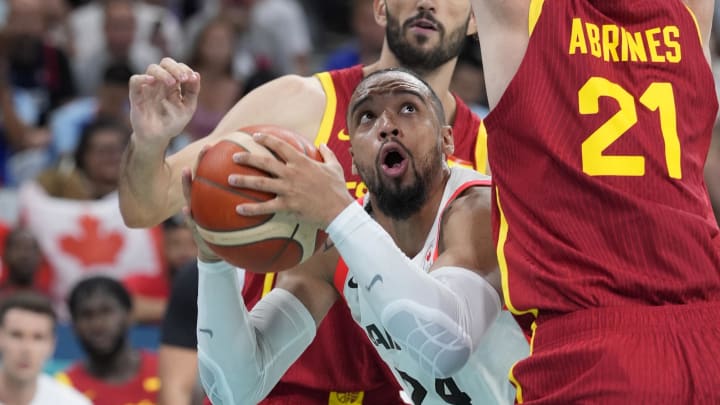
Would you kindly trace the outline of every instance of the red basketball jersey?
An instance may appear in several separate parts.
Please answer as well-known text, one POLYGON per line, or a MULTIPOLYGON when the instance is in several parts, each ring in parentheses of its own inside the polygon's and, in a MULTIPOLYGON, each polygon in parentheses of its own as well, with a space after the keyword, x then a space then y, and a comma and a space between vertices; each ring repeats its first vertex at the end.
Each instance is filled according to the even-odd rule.
POLYGON ((703 168, 718 107, 711 71, 704 56, 697 24, 688 8, 680 0, 581 0, 531 1, 530 40, 523 62, 499 103, 485 121, 489 132, 489 157, 496 187, 494 221, 506 304, 514 313, 549 315, 600 306, 679 304, 720 298, 720 238, 703 179, 703 168))
POLYGON ((141 351, 141 363, 140 370, 134 378, 123 384, 113 384, 102 381, 88 374, 81 362, 75 363, 66 371, 57 375, 57 379, 73 387, 91 400, 94 405, 151 405, 157 403, 157 395, 160 385, 160 381, 157 375, 157 355, 146 351, 141 351))
MULTIPOLYGON (((395 379, 370 342, 365 333, 353 319, 345 302, 338 301, 331 309, 319 327, 315 339, 299 359, 294 363, 262 404, 266 405, 283 403, 306 404, 328 403, 333 404, 404 404, 398 395, 400 388, 395 379)), ((357 175, 352 174, 349 147, 349 138, 346 131, 346 113, 352 93, 363 78, 362 65, 349 68, 321 73, 316 76, 320 81, 327 97, 325 112, 315 144, 326 143, 335 154, 343 167, 349 192, 359 198, 368 191, 357 175)), ((486 170, 486 133, 481 121, 461 100, 456 97, 457 105, 453 128, 455 145, 455 155, 448 159, 450 163, 473 167, 482 172, 486 170)), ((243 295, 248 308, 252 308, 262 296, 274 286, 274 273, 266 275, 246 272, 243 295)))

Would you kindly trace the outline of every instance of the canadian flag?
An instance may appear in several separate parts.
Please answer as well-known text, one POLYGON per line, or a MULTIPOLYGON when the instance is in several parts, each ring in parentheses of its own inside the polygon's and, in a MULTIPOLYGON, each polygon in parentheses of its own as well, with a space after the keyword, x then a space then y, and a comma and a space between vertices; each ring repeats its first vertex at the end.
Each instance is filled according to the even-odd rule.
POLYGON ((57 299, 63 300, 75 283, 84 277, 95 274, 102 274, 121 279, 131 273, 154 275, 162 273, 163 262, 160 226, 150 229, 130 229, 124 225, 119 209, 117 193, 112 193, 99 200, 86 201, 55 198, 47 195, 42 187, 33 182, 26 182, 19 190, 20 219, 34 233, 53 271, 51 293, 57 299))

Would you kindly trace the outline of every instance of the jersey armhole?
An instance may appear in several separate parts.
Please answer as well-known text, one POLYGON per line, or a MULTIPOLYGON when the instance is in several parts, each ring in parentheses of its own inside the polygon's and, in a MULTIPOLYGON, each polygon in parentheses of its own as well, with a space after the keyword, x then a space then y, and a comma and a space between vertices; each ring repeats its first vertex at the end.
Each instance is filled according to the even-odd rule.
POLYGON ((531 0, 530 7, 529 6, 528 31, 529 35, 531 36, 537 23, 541 13, 544 2, 544 0, 531 0))

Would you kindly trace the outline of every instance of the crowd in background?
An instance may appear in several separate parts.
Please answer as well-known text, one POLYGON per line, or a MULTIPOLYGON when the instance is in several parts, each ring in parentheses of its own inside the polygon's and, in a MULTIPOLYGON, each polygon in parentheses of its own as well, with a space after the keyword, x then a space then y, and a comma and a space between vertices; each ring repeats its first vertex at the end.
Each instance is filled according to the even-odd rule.
MULTIPOLYGON (((125 337, 134 323, 157 325, 163 316, 172 280, 178 269, 193 262, 196 253, 192 237, 181 218, 173 218, 151 230, 126 229, 117 208, 117 188, 121 156, 129 138, 128 79, 167 55, 184 62, 202 75, 202 88, 195 116, 171 146, 169 153, 209 133, 236 101, 256 87, 282 74, 308 74, 377 60, 385 32, 373 21, 373 0, 0 0, 0 257, 0 301, 20 291, 32 291, 49 297, 62 325, 72 322, 90 367, 100 367, 109 361, 145 367, 140 382, 150 393, 157 391, 153 361, 146 352, 134 351, 125 337)), ((451 88, 482 117, 488 112, 478 45, 469 42, 457 65, 451 88)), ((720 208, 720 129, 718 125, 706 168, 707 184, 718 215, 720 208)), ((76 366, 68 369, 60 378, 90 394, 76 366)), ((716 41, 713 68, 720 83, 720 41, 716 41)))

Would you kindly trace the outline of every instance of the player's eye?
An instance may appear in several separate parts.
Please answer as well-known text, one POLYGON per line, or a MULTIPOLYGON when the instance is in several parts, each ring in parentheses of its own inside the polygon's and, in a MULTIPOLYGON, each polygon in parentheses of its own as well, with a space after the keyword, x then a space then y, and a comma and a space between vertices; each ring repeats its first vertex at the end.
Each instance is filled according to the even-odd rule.
POLYGON ((412 113, 417 111, 416 107, 412 104, 408 103, 409 104, 404 104, 401 109, 401 112, 404 113, 412 113))
POLYGON ((371 121, 375 118, 375 115, 371 112, 367 111, 362 113, 361 113, 358 120, 360 125, 367 123, 371 121))

